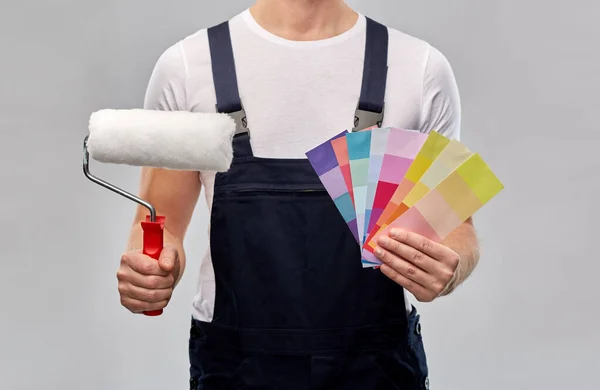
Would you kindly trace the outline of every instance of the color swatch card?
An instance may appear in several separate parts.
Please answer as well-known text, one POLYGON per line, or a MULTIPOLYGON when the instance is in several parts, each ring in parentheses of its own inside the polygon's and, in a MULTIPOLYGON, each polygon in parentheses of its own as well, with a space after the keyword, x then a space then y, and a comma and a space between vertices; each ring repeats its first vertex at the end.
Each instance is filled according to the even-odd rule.
POLYGON ((446 147, 451 142, 448 138, 436 132, 432 132, 427 135, 425 140, 399 184, 394 189, 391 197, 385 196, 387 200, 378 206, 382 206, 383 210, 379 215, 377 220, 371 228, 370 233, 366 240, 367 243, 372 241, 374 234, 378 232, 383 224, 390 218, 392 214, 400 205, 402 201, 433 163, 434 161, 446 147))
POLYGON ((360 131, 346 134, 346 138, 348 149, 349 162, 352 181, 357 227, 359 242, 362 247, 364 232, 365 211, 366 209, 369 163, 370 157, 371 139, 372 131, 360 131))
MULTIPOLYGON (((471 156, 398 218, 393 221, 374 236, 375 241, 381 234, 385 235, 393 228, 398 228, 410 231, 424 236, 435 241, 440 242, 505 188, 479 154, 472 154, 471 156)), ((362 256, 369 262, 377 263, 380 261, 371 253, 367 253, 362 256)))
MULTIPOLYGON (((451 140, 442 150, 437 157, 417 182, 412 185, 412 188, 396 208, 392 210, 384 223, 371 231, 371 236, 374 236, 380 229, 384 228, 390 223, 411 207, 426 194, 448 176, 471 156, 474 154, 471 151, 457 140, 451 140)), ((371 239, 364 245, 364 250, 372 251, 377 244, 371 239)), ((395 204, 394 201, 389 204, 395 204)))
POLYGON ((354 198, 350 168, 348 152, 348 148, 347 144, 346 137, 340 137, 332 140, 331 143, 339 166, 342 172, 347 189, 352 202, 354 208, 354 198))
POLYGON ((307 152, 306 155, 311 165, 319 177, 320 180, 350 229, 357 242, 361 244, 358 234, 355 209, 351 198, 347 188, 344 176, 336 158, 335 152, 331 143, 334 140, 346 135, 348 131, 344 131, 331 139, 307 152))
POLYGON ((390 133, 390 128, 385 128, 371 131, 371 146, 368 171, 367 193, 365 207, 365 214, 363 238, 363 243, 366 238, 369 227, 369 222, 371 217, 372 209, 378 185, 383 163, 384 157, 388 148, 388 137, 390 133))

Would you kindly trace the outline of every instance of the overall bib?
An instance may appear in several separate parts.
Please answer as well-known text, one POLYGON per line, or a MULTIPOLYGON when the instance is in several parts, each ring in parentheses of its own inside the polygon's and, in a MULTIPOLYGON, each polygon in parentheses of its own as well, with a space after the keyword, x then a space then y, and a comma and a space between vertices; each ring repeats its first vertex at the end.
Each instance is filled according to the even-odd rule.
MULTIPOLYGON (((360 248, 307 159, 260 158, 253 156, 250 140, 252 129, 248 127, 238 89, 229 25, 225 22, 208 30, 218 113, 227 113, 236 119, 238 129, 233 139, 234 156, 230 171, 216 174, 211 215, 210 243, 216 286, 214 317, 209 323, 192 319, 190 335, 190 390, 412 390, 428 388, 427 367, 420 331, 419 317, 415 310, 407 316, 403 289, 377 270, 362 268, 360 248)), ((355 118, 355 130, 381 124, 387 73, 388 30, 385 26, 367 18, 367 33, 362 91, 355 118)))

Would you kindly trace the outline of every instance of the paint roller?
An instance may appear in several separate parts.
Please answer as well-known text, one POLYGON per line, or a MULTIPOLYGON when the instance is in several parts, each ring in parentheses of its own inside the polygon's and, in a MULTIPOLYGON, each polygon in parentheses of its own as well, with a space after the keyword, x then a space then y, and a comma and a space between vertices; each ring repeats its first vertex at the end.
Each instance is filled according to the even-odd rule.
MULTIPOLYGON (((147 208, 149 213, 141 224, 143 235, 143 253, 157 261, 163 248, 163 240, 165 217, 157 215, 155 208, 148 202, 91 174, 89 168, 90 158, 102 163, 119 164, 175 170, 185 170, 223 172, 229 169, 233 155, 232 139, 236 131, 236 123, 232 117, 226 114, 214 113, 195 113, 184 111, 165 111, 138 109, 105 109, 93 112, 89 119, 89 133, 84 140, 83 170, 86 177, 92 181, 147 208)), ((162 314, 162 309, 143 313, 148 316, 157 316, 162 314)))

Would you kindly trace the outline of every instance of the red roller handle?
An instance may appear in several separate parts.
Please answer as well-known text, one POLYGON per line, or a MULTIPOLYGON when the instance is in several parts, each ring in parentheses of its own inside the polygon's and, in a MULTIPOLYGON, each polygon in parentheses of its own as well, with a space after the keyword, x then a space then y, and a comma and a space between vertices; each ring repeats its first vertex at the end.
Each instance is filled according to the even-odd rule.
MULTIPOLYGON (((150 222, 150 216, 146 216, 146 221, 142 221, 141 224, 143 232, 143 253, 148 256, 158 261, 163 248, 163 234, 165 217, 157 216, 155 222, 150 222)), ((143 314, 147 316, 158 316, 162 314, 163 309, 144 312, 143 314)))

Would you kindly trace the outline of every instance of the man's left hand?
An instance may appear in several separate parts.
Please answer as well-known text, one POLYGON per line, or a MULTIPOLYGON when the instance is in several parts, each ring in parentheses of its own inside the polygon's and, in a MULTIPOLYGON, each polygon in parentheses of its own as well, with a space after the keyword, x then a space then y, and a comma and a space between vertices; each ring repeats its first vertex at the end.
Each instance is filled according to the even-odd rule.
POLYGON ((410 292, 421 302, 430 302, 437 298, 445 292, 453 279, 461 257, 453 250, 441 244, 415 233, 395 229, 391 229, 388 236, 382 235, 377 242, 379 246, 375 249, 374 253, 382 262, 381 271, 388 277, 410 292))

